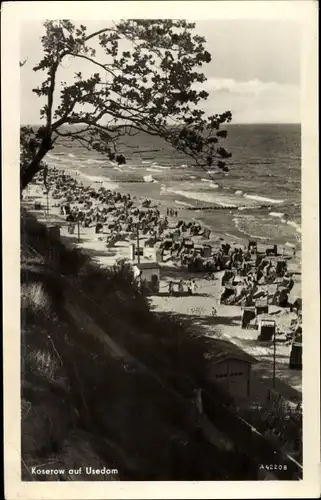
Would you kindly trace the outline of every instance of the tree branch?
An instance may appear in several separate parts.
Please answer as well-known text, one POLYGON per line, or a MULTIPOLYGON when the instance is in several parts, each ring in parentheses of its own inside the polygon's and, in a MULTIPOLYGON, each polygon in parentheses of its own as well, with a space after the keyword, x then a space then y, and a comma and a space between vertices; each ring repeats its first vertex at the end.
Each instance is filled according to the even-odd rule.
POLYGON ((87 60, 95 65, 100 67, 110 74, 114 77, 116 77, 115 73, 108 68, 107 65, 102 64, 97 61, 94 60, 87 56, 70 52, 66 52, 65 55, 70 55, 73 57, 81 58, 87 60))
POLYGON ((87 41, 105 32, 109 32, 114 31, 115 33, 115 30, 110 28, 106 28, 102 29, 93 33, 86 37, 84 41, 87 41))

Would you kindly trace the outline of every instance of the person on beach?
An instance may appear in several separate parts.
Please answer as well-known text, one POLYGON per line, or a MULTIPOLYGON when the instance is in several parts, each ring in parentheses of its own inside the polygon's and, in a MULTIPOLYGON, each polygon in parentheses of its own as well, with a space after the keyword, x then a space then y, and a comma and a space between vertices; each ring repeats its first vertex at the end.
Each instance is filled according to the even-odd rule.
POLYGON ((68 225, 68 233, 70 234, 74 234, 76 224, 74 222, 70 222, 68 225))
POLYGON ((198 287, 195 281, 196 280, 192 280, 192 294, 195 294, 198 287))
POLYGON ((179 294, 179 295, 183 295, 184 293, 184 284, 183 280, 180 280, 178 288, 179 294))
POLYGON ((187 290, 189 295, 192 295, 192 287, 191 280, 189 280, 187 284, 187 290))
POLYGON ((172 281, 170 281, 169 284, 168 288, 168 292, 170 296, 173 296, 174 290, 174 285, 172 281))

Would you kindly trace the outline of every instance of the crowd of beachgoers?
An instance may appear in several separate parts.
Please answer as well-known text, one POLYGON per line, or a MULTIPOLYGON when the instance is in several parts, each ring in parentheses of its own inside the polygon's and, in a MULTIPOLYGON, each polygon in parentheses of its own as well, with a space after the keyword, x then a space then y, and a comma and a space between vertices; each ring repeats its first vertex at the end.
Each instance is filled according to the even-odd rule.
MULTIPOLYGON (((225 287, 220 299, 221 303, 228 305, 253 306, 257 300, 262 300, 281 307, 293 306, 288 299, 294 284, 294 278, 287 268, 288 255, 284 257, 284 247, 280 253, 277 246, 266 248, 264 252, 258 252, 256 241, 249 241, 247 246, 241 245, 234 245, 222 240, 215 247, 209 244, 210 230, 196 221, 179 220, 177 209, 170 208, 162 211, 148 199, 138 200, 129 194, 122 194, 102 185, 97 188, 83 183, 79 179, 60 169, 52 167, 47 173, 45 181, 46 189, 68 224, 68 232, 73 233, 78 225, 84 228, 93 228, 93 236, 98 235, 106 239, 106 248, 114 247, 118 241, 136 241, 138 232, 143 238, 145 247, 159 248, 162 262, 170 262, 174 265, 193 273, 205 273, 209 279, 215 279, 215 273, 225 271, 221 284, 225 287), (275 285, 273 293, 269 294, 271 287, 265 285, 275 285)), ((194 294, 197 287, 195 280, 180 280, 175 293, 174 282, 170 281, 168 287, 169 294, 194 294)), ((34 182, 44 185, 43 176, 39 173, 34 182)), ((300 298, 296 299, 294 306, 299 313, 300 307, 300 298)), ((293 249, 291 257, 295 257, 295 249, 293 249)))

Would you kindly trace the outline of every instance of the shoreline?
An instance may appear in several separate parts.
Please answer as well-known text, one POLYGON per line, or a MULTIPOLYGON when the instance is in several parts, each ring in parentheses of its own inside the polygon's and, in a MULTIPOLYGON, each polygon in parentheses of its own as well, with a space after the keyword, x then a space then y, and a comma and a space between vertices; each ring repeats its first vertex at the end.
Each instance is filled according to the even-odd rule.
MULTIPOLYGON (((300 251, 301 243, 301 228, 300 217, 292 213, 294 208, 300 206, 300 202, 291 201, 278 200, 269 195, 260 195, 253 191, 249 193, 232 188, 222 186, 222 189, 217 190, 217 200, 205 201, 208 193, 201 191, 201 198, 196 198, 196 192, 179 191, 179 181, 176 189, 177 179, 173 177, 174 187, 165 187, 161 180, 154 182, 146 182, 143 178, 143 172, 138 174, 139 178, 128 179, 115 177, 106 166, 105 177, 101 175, 101 171, 93 171, 93 175, 84 174, 85 166, 81 167, 74 165, 63 165, 59 162, 54 163, 52 157, 50 164, 60 170, 64 170, 71 175, 75 172, 79 172, 82 180, 86 182, 91 178, 91 182, 98 182, 113 187, 124 194, 129 192, 133 195, 143 199, 144 185, 147 191, 157 191, 156 199, 150 192, 145 196, 161 206, 173 206, 184 217, 197 219, 201 216, 207 217, 212 214, 215 219, 215 225, 205 225, 215 232, 216 221, 223 217, 228 227, 227 233, 233 234, 236 239, 246 240, 257 237, 262 243, 268 245, 275 241, 281 246, 288 245, 295 245, 300 251), (267 221, 268 236, 262 235, 261 230, 252 234, 244 219, 252 214, 257 218, 256 226, 261 215, 266 219, 274 220, 274 224, 267 221), (237 227, 229 216, 241 219, 241 227, 237 227), (161 201, 162 190, 164 195, 165 200, 161 201), (172 201, 168 200, 172 195, 172 201), (227 196, 228 192, 232 196, 227 196)), ((205 186, 212 183, 211 179, 206 179, 205 186)), ((195 177, 196 181, 205 180, 195 177)), ((103 160, 95 160, 99 163, 103 160)), ((61 156, 66 153, 59 153, 61 156)), ((139 166, 143 168, 144 164, 139 166)))
MULTIPOLYGON (((266 212, 278 220, 286 226, 290 226, 295 229, 294 234, 298 234, 295 238, 295 243, 287 242, 278 244, 279 248, 288 247, 296 247, 297 253, 301 255, 301 228, 300 224, 282 217, 284 213, 275 211, 282 208, 276 204, 244 205, 237 206, 212 202, 209 206, 200 200, 193 199, 197 206, 194 206, 187 202, 188 198, 191 202, 193 198, 179 195, 180 198, 184 198, 186 201, 176 200, 163 200, 149 196, 133 195, 136 200, 141 203, 146 198, 151 200, 153 204, 157 205, 161 212, 164 213, 164 209, 171 207, 178 211, 179 217, 186 221, 196 221, 206 228, 210 230, 212 234, 216 234, 230 244, 235 244, 241 241, 243 245, 247 245, 249 239, 256 237, 265 248, 270 247, 274 239, 270 236, 266 237, 253 235, 241 230, 235 223, 233 230, 228 232, 216 230, 209 224, 200 219, 200 213, 211 214, 215 216, 221 213, 236 216, 249 213, 256 211, 266 214, 266 212), (194 212, 193 216, 190 212, 194 212)), ((126 184, 148 185, 153 183, 135 180, 111 180, 110 178, 101 176, 88 176, 80 170, 72 167, 65 168, 58 165, 57 169, 67 171, 69 175, 77 179, 81 178, 82 182, 86 185, 102 185, 109 189, 116 189, 123 194, 127 194, 126 184)), ((287 203, 287 207, 296 206, 300 204, 294 203, 287 203)), ((170 189, 167 193, 171 193, 170 189)))

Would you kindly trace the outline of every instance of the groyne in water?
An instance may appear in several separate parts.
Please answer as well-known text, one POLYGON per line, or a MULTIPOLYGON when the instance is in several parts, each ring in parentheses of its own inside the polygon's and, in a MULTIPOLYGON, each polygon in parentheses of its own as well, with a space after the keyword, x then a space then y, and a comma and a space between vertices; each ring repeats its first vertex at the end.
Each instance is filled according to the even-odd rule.
MULTIPOLYGON (((254 210, 252 209, 259 210, 271 210, 274 208, 269 204, 265 204, 261 205, 247 205, 243 206, 227 205, 214 205, 198 207, 184 207, 185 210, 197 211, 199 212, 203 211, 216 210, 232 210, 237 211, 254 210)), ((291 207, 298 206, 298 204, 294 203, 291 204, 287 203, 287 207, 291 207)))

